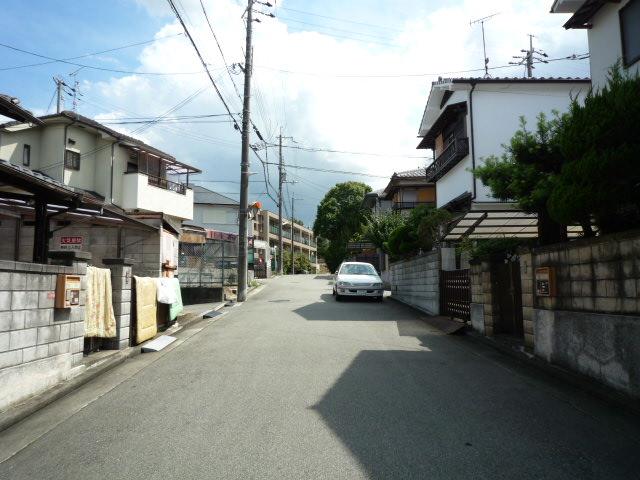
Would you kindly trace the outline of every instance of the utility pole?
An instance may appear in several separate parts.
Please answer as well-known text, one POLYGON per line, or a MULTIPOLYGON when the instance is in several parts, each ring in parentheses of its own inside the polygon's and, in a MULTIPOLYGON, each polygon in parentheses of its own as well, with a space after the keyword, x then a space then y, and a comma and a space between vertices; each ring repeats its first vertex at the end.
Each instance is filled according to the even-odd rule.
POLYGON ((282 129, 281 127, 279 138, 279 182, 278 205, 278 221, 279 225, 278 234, 278 273, 283 276, 283 250, 284 246, 283 241, 283 221, 282 217, 283 197, 283 186, 284 178, 282 148, 282 129))
POLYGON ((58 77, 53 77, 54 81, 56 84, 57 106, 56 112, 59 113, 62 111, 63 98, 62 96, 63 90, 62 86, 66 85, 62 79, 58 77))
POLYGON ((252 60, 252 40, 253 6, 254 0, 248 0, 247 10, 246 43, 245 47, 244 90, 242 124, 241 177, 240 183, 239 230, 238 273, 238 280, 237 301, 242 302, 246 301, 248 267, 247 262, 248 252, 247 237, 248 209, 249 159, 250 107, 252 60))
POLYGON ((534 35, 528 33, 529 39, 529 49, 521 49, 522 56, 513 56, 514 59, 519 59, 508 63, 512 65, 525 65, 526 78, 532 78, 534 66, 533 65, 535 60, 539 63, 549 63, 546 59, 549 56, 541 50, 534 49, 533 42, 534 35), (533 56, 538 55, 540 56, 533 56))

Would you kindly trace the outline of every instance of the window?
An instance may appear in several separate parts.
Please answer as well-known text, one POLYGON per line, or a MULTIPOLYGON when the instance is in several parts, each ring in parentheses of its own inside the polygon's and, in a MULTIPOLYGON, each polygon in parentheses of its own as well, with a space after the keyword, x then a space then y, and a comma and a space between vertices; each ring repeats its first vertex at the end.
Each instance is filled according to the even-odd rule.
POLYGON ((23 152, 22 165, 28 167, 30 166, 30 153, 31 149, 30 145, 26 144, 23 147, 23 152))
POLYGON ((65 150, 65 168, 75 170, 80 170, 80 153, 75 151, 69 150, 65 150))
POLYGON ((623 59, 624 66, 629 67, 640 59, 640 0, 630 0, 619 12, 623 59))

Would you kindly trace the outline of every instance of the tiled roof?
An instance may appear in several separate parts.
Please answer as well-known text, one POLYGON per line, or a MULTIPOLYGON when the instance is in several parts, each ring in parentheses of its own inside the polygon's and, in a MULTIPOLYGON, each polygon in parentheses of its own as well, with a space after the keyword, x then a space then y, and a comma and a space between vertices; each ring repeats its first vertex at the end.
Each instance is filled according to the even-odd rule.
POLYGON ((34 117, 30 111, 21 107, 18 99, 5 94, 0 94, 0 115, 6 116, 13 119, 23 122, 27 122, 40 125, 43 123, 38 118, 34 117))
POLYGON ((192 185, 193 190, 194 194, 194 203, 197 204, 228 205, 235 206, 239 206, 239 202, 232 199, 223 195, 198 185, 192 185))
POLYGON ((589 77, 533 77, 529 78, 525 77, 494 77, 490 78, 478 77, 472 77, 464 78, 460 77, 454 78, 444 78, 440 77, 437 81, 432 82, 434 85, 452 83, 567 83, 576 82, 587 83, 591 81, 589 77))
POLYGON ((395 172, 393 176, 401 178, 406 178, 425 177, 426 173, 425 168, 419 168, 417 169, 410 170, 399 172, 395 172))

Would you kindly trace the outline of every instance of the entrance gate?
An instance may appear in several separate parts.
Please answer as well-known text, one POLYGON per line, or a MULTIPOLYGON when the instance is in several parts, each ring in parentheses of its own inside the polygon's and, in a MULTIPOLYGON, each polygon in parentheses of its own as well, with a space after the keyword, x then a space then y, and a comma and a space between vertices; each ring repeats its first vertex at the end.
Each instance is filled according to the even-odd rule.
POLYGON ((462 270, 440 271, 440 311, 441 315, 458 318, 467 322, 470 318, 471 289, 470 272, 467 268, 462 270))

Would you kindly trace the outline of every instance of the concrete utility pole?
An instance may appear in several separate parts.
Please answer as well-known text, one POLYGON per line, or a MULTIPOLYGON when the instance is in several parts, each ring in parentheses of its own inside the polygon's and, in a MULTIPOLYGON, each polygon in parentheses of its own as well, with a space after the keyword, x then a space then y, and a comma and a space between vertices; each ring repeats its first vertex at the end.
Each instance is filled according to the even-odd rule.
POLYGON ((516 55, 511 58, 519 60, 509 62, 510 65, 525 65, 525 74, 527 78, 533 78, 534 60, 537 63, 548 63, 547 54, 541 50, 534 49, 533 42, 534 35, 528 33, 529 39, 529 49, 521 49, 522 55, 516 55))
POLYGON ((65 84, 63 80, 57 77, 54 77, 54 81, 56 84, 57 106, 56 112, 59 113, 62 111, 63 96, 62 98, 63 89, 62 88, 65 84))
POLYGON ((533 35, 529 34, 530 44, 528 53, 526 55, 526 59, 527 77, 530 78, 533 76, 533 55, 534 51, 533 46, 533 35))
POLYGON ((240 179, 239 232, 238 273, 238 282, 237 301, 242 302, 246 301, 248 267, 247 263, 248 251, 247 241, 248 205, 249 159, 250 107, 252 60, 252 40, 253 6, 254 0, 248 0, 247 11, 247 24, 245 52, 243 113, 242 122, 241 181, 240 179))
POLYGON ((278 225, 279 223, 278 233, 278 273, 283 276, 283 247, 284 249, 283 240, 283 221, 282 217, 283 197, 283 186, 284 178, 282 148, 282 129, 281 127, 279 138, 279 181, 278 204, 278 225))

